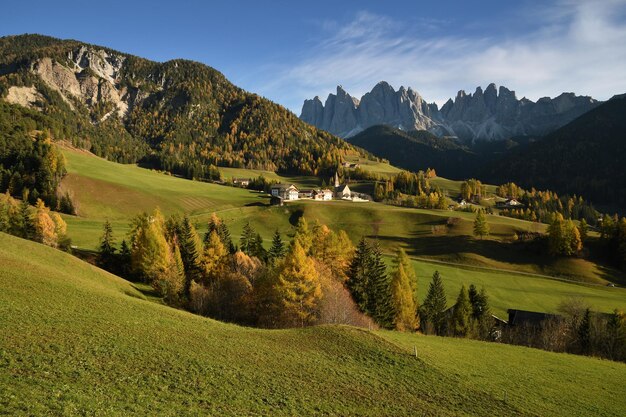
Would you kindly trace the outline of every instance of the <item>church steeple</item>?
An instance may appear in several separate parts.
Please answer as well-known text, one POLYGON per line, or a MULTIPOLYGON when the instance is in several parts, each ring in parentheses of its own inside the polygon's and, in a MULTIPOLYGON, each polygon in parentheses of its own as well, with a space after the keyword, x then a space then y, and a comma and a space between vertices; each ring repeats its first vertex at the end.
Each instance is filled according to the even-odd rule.
POLYGON ((334 184, 335 188, 339 187, 340 185, 339 176, 338 178, 338 174, 336 171, 334 179, 334 184))

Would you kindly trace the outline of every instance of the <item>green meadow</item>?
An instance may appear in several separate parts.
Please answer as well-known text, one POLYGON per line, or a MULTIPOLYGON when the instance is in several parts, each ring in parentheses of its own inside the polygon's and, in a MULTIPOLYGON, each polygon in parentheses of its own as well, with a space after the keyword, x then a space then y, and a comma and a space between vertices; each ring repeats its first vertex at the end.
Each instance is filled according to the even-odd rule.
MULTIPOLYGON (((321 202, 305 201, 288 203, 283 207, 269 206, 269 199, 261 193, 239 188, 182 179, 132 165, 115 164, 84 152, 65 150, 69 174, 61 186, 73 195, 78 207, 79 216, 65 216, 72 243, 82 250, 96 250, 102 231, 102 225, 107 218, 111 221, 118 242, 126 236, 130 219, 142 211, 150 211, 157 207, 166 214, 188 214, 201 233, 205 231, 211 213, 215 212, 226 221, 236 241, 247 221, 262 235, 268 247, 273 233, 276 229, 288 240, 299 217, 304 216, 311 221, 317 220, 336 230, 344 229, 355 243, 363 236, 377 241, 386 254, 391 255, 401 246, 412 257, 421 282, 421 291, 425 291, 435 268, 442 272, 451 304, 462 283, 484 286, 490 295, 494 311, 503 316, 508 308, 553 311, 565 297, 582 296, 596 309, 606 311, 626 307, 624 289, 603 287, 609 282, 625 283, 624 273, 584 259, 570 258, 555 259, 545 254, 526 251, 510 240, 516 231, 543 231, 546 226, 501 216, 487 216, 492 233, 484 240, 472 238, 473 213, 403 208, 374 203, 357 203, 338 201, 321 202), (550 276, 574 282, 564 282, 543 277, 550 276)), ((251 177, 261 172, 227 168, 230 176, 251 177)), ((441 179, 436 179, 452 193, 457 182, 441 179)), ((300 184, 316 180, 299 177, 300 184)))
POLYGON ((149 301, 134 285, 55 249, 0 233, 0 387, 0 410, 7 415, 277 415, 408 415, 449 416, 480 415, 621 416, 626 408, 626 364, 512 346, 392 332, 374 332, 339 325, 286 330, 259 330, 221 323, 149 301))

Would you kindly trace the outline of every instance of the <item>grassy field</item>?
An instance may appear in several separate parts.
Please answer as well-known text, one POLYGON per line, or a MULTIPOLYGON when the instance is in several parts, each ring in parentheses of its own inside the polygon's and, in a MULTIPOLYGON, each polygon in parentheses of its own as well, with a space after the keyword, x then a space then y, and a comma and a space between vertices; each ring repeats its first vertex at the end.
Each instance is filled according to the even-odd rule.
MULTIPOLYGON (((492 296, 492 304, 500 314, 508 308, 525 308, 552 312, 564 297, 574 294, 583 296, 599 309, 607 311, 624 304, 616 301, 616 291, 599 287, 588 287, 549 280, 536 276, 521 276, 497 270, 517 271, 530 274, 556 276, 582 282, 604 285, 608 282, 626 283, 623 273, 583 259, 555 259, 545 254, 528 251, 509 241, 515 232, 521 230, 542 231, 546 226, 505 217, 487 216, 491 229, 490 237, 480 241, 472 237, 473 213, 402 208, 375 203, 327 202, 294 202, 282 207, 269 207, 267 197, 255 192, 237 188, 186 180, 129 165, 120 165, 83 153, 67 150, 66 154, 70 175, 63 181, 63 187, 71 192, 79 207, 80 216, 65 216, 73 244, 83 249, 94 250, 102 233, 102 225, 106 218, 111 220, 118 242, 127 235, 129 220, 141 211, 152 211, 157 205, 166 214, 187 213, 202 234, 211 213, 215 212, 226 221, 236 242, 247 221, 263 236, 268 248, 275 229, 289 240, 299 217, 304 216, 311 221, 316 219, 334 229, 345 229, 355 243, 363 236, 378 240, 385 253, 391 254, 401 246, 414 258, 425 289, 433 270, 433 265, 422 260, 434 260, 458 265, 444 265, 451 298, 455 296, 461 282, 469 276, 476 285, 484 285, 492 296), (458 264, 487 268, 492 270, 460 269, 458 264)), ((245 177, 245 170, 236 170, 231 175, 245 177)))
POLYGON ((582 298, 596 311, 611 312, 616 308, 626 311, 626 289, 584 284, 573 284, 552 279, 505 272, 447 265, 425 261, 413 260, 413 265, 419 280, 419 289, 420 299, 424 300, 433 272, 439 271, 443 281, 449 305, 453 305, 462 285, 468 286, 474 283, 478 288, 485 287, 490 298, 490 303, 493 313, 506 320, 508 316, 506 312, 508 308, 546 312, 556 312, 557 307, 561 301, 573 297, 582 298))
POLYGON ((273 331, 250 329, 216 322, 148 301, 133 285, 59 251, 0 233, 0 394, 0 409, 6 415, 249 415, 418 415, 621 416, 626 409, 625 364, 504 345, 382 332, 372 332, 346 327, 323 327, 273 331), (412 355, 414 345, 418 351, 418 358, 412 355))

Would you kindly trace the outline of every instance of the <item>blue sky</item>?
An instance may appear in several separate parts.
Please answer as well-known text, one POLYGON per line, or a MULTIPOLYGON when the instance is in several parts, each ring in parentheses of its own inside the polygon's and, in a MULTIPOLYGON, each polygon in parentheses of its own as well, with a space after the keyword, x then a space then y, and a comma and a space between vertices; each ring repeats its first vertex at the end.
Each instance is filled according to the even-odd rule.
POLYGON ((237 85, 267 97, 299 113, 303 100, 318 95, 323 99, 339 84, 358 98, 383 79, 395 86, 411 86, 427 100, 442 103, 461 89, 471 92, 479 85, 484 87, 491 82, 516 90, 517 94, 534 100, 568 91, 604 99, 626 91, 626 0, 462 1, 373 1, 361 0, 300 2, 296 1, 128 1, 88 2, 84 1, 15 1, 3 4, 0 34, 40 33, 62 38, 74 38, 160 61, 181 58, 197 60, 218 69, 237 85))

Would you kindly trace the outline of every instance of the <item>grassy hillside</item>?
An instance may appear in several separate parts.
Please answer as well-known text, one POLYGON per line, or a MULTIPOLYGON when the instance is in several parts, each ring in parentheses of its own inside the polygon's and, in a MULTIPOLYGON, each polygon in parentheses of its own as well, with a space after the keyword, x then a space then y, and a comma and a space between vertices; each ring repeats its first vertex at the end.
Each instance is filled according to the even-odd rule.
MULTIPOLYGON (((471 237, 474 215, 470 213, 402 208, 375 203, 325 202, 299 202, 280 207, 267 207, 267 198, 248 190, 182 179, 129 165, 118 165, 86 153, 64 150, 70 174, 62 185, 71 192, 79 207, 80 216, 66 216, 69 232, 74 244, 83 249, 94 250, 102 233, 102 225, 107 217, 111 220, 118 242, 126 235, 130 218, 141 211, 159 206, 165 214, 188 213, 200 232, 204 233, 210 214, 215 212, 226 221, 236 242, 247 221, 265 238, 267 248, 274 230, 279 230, 285 239, 291 236, 298 218, 304 215, 308 220, 316 219, 336 230, 345 229, 355 243, 364 235, 378 240, 384 252, 391 254, 399 247, 403 247, 415 262, 421 285, 421 291, 425 291, 435 269, 442 271, 451 303, 462 283, 484 285, 492 297, 493 306, 501 315, 507 308, 523 308, 552 312, 563 298, 573 295, 583 296, 597 309, 609 311, 616 307, 626 307, 621 300, 624 296, 622 290, 583 286, 546 279, 536 275, 551 275, 602 286, 609 282, 626 283, 624 274, 583 259, 555 259, 545 254, 524 250, 517 244, 507 242, 516 230, 543 230, 546 226, 501 216, 487 216, 492 231, 488 239, 478 240, 471 237), (459 264, 490 269, 458 269, 459 264), (450 263, 455 265, 434 264, 423 259, 450 263), (524 272, 531 275, 516 275, 506 271, 524 272)), ((238 170, 234 174, 245 177, 246 170, 238 170)), ((440 179, 452 187, 456 182, 440 179)))
POLYGON ((147 301, 131 284, 58 251, 0 233, 0 344, 0 409, 10 415, 199 415, 492 415, 619 416, 626 407, 626 392, 621 382, 626 376, 626 365, 511 346, 382 332, 374 333, 348 327, 323 327, 275 331, 257 330, 219 323, 147 301), (417 345, 418 359, 411 355, 417 345))
POLYGON ((485 286, 490 298, 490 305, 494 314, 506 320, 508 308, 555 313, 560 302, 568 298, 577 297, 583 298, 595 311, 611 312, 616 308, 626 311, 626 288, 610 288, 603 285, 574 284, 544 277, 493 270, 444 264, 413 259, 412 263, 418 277, 420 300, 425 298, 432 275, 436 270, 440 272, 445 288, 449 306, 454 304, 459 291, 462 285, 468 286, 473 283, 479 288, 485 286))

